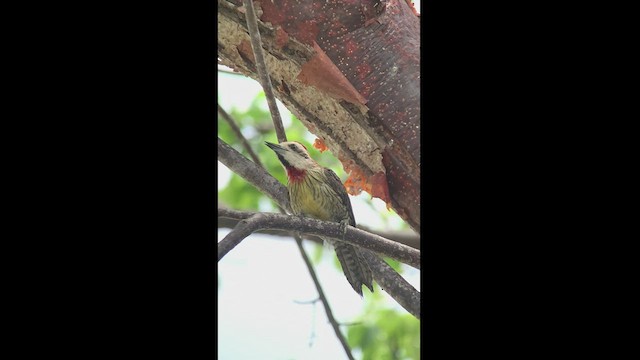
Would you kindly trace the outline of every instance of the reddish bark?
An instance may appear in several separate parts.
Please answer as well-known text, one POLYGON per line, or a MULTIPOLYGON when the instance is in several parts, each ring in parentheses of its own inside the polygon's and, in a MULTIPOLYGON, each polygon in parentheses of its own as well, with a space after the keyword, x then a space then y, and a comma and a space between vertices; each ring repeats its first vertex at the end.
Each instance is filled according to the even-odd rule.
POLYGON ((313 45, 316 52, 315 56, 302 66, 302 70, 297 78, 304 83, 315 87, 329 94, 333 97, 338 99, 342 99, 354 104, 365 104, 366 100, 361 95, 335 65, 318 46, 314 41, 313 45))

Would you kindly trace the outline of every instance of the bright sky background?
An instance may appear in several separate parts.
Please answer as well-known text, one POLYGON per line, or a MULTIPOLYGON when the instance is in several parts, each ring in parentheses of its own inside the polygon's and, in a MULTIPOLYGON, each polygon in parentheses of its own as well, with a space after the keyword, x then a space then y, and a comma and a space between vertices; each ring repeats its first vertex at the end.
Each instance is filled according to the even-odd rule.
MULTIPOLYGON (((347 358, 331 327, 328 322, 321 303, 309 304, 295 303, 315 300, 317 292, 293 239, 259 234, 252 234, 226 255, 218 264, 219 283, 218 294, 218 358, 222 360, 338 360, 347 358)), ((344 323, 356 321, 362 312, 363 301, 351 288, 343 274, 337 271, 333 263, 334 252, 325 247, 322 261, 315 269, 337 320, 344 323)), ((254 97, 263 90, 256 81, 237 75, 218 73, 218 95, 220 105, 228 111, 233 107, 243 111, 247 109, 254 97)), ((364 193, 356 197, 351 197, 356 223, 376 228, 396 228, 402 221, 395 213, 388 224, 381 224, 380 213, 387 212, 385 204, 378 199, 371 199, 369 194, 364 193)), ((406 266, 403 276, 420 292, 420 271, 406 266)), ((223 188, 230 179, 230 171, 218 161, 218 189, 223 188)), ((290 114, 282 104, 278 102, 285 128, 290 120, 290 114)), ((383 291, 389 306, 402 309, 383 291)), ((218 241, 222 240, 230 229, 218 230, 218 241)), ((306 243, 305 248, 309 256, 313 255, 312 247, 306 243)), ((416 9, 420 12, 420 1, 415 1, 416 9)), ((309 133, 308 141, 312 143, 315 137, 309 133)), ((354 350, 355 359, 361 358, 359 353, 354 350)), ((339 174, 344 182, 345 173, 339 174)), ((369 291, 363 288, 364 297, 369 291)))

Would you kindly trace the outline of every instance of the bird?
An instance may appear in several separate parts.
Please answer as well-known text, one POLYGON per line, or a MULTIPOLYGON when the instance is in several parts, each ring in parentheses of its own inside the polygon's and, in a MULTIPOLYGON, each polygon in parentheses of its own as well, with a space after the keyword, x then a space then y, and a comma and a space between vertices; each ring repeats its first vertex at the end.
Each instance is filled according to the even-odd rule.
MULTIPOLYGON (((275 152, 287 175, 290 205, 294 215, 311 217, 320 220, 340 223, 346 233, 346 225, 356 226, 355 219, 349 198, 345 188, 339 177, 331 169, 323 167, 310 157, 306 147, 301 143, 294 141, 288 141, 277 144, 265 142, 266 146, 275 152)), ((365 285, 373 293, 373 278, 371 270, 360 249, 355 246, 321 236, 324 241, 333 247, 346 277, 352 288, 362 297, 362 285, 365 285)))

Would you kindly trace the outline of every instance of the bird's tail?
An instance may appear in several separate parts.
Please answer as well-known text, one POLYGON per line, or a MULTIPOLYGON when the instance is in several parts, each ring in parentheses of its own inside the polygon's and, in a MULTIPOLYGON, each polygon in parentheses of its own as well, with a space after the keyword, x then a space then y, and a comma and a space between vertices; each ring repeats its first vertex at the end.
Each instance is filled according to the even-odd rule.
POLYGON ((373 280, 372 273, 360 250, 356 247, 351 245, 335 241, 333 245, 339 261, 346 276, 353 289, 362 297, 362 285, 367 286, 373 293, 373 280))

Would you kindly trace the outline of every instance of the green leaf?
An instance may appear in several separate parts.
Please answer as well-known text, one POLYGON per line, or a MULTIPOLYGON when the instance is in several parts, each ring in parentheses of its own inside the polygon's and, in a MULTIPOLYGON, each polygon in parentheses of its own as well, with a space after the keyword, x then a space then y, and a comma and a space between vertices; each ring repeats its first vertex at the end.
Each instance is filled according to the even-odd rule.
MULTIPOLYGON (((349 327, 347 331, 347 340, 352 348, 362 350, 362 360, 391 359, 419 359, 420 349, 420 321, 408 313, 389 308, 384 308, 385 301, 375 301, 366 305, 364 321, 360 324, 349 327)), ((367 300, 372 299, 368 296, 367 300)))

